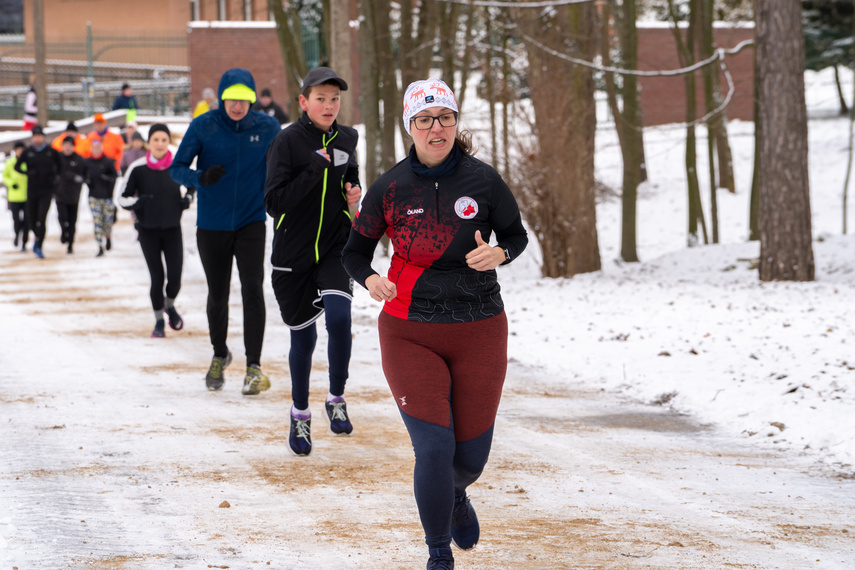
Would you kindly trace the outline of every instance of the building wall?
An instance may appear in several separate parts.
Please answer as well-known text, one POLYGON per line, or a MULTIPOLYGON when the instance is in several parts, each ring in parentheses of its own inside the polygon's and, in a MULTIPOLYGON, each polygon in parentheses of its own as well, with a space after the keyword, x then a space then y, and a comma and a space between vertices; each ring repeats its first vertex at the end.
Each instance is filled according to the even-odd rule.
MULTIPOLYGON (((643 77, 639 80, 644 126, 686 122, 686 94, 683 76, 668 77, 643 77)), ((749 47, 734 56, 728 56, 725 61, 734 83, 735 91, 732 100, 726 109, 727 119, 753 120, 754 74, 754 49, 749 47)), ((681 66, 672 30, 667 27, 640 28, 638 30, 639 46, 638 67, 643 71, 679 69, 681 66)), ((741 41, 754 38, 754 28, 716 27, 714 31, 714 42, 717 47, 728 48, 734 47, 741 41)), ((695 74, 697 93, 697 118, 706 114, 703 92, 703 77, 698 70, 695 74)), ((720 73, 722 100, 729 90, 724 74, 720 73)), ((720 69, 718 61, 715 66, 720 69)))
MULTIPOLYGON (((188 30, 188 24, 192 19, 190 0, 44 0, 45 39, 48 49, 48 58, 58 59, 85 60, 86 23, 91 21, 95 57, 99 61, 187 66, 188 58, 186 46, 175 48, 176 42, 163 42, 163 38, 184 38, 188 30)), ((225 10, 222 20, 245 21, 244 0, 224 0, 225 10)), ((198 0, 200 20, 220 20, 219 0, 198 0)), ((269 21, 267 0, 250 0, 250 15, 253 21, 269 21)), ((24 2, 24 22, 26 43, 33 44, 33 2, 24 2)))
POLYGON ((270 88, 274 100, 284 107, 288 99, 287 85, 284 67, 274 23, 257 23, 242 27, 224 26, 216 22, 197 22, 190 27, 188 33, 188 53, 191 70, 191 101, 199 101, 202 97, 202 90, 208 86, 217 92, 220 79, 223 73, 230 68, 240 67, 250 70, 255 80, 258 93, 265 88, 270 88))
MULTIPOLYGON (((196 22, 189 27, 188 38, 189 65, 191 69, 191 101, 201 101, 203 88, 210 87, 216 91, 223 72, 236 66, 248 69, 254 76, 258 93, 265 88, 269 88, 275 101, 289 112, 288 103, 300 93, 288 93, 287 80, 274 22, 238 23, 210 22, 196 22)), ((349 88, 345 96, 358 103, 360 94, 359 66, 358 56, 351 56, 351 70, 335 69, 348 83, 349 88)), ((352 31, 352 54, 357 54, 356 32, 352 31)), ((361 120, 357 104, 354 113, 357 124, 361 120)), ((290 112, 292 120, 297 117, 290 112)))

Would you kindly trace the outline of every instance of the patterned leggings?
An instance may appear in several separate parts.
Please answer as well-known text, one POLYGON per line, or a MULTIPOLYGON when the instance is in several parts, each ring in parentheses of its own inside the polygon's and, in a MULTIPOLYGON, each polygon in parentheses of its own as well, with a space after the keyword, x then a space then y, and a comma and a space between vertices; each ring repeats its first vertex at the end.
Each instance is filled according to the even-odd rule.
POLYGON ((112 199, 102 199, 89 197, 89 204, 92 214, 94 222, 94 235, 97 242, 101 247, 105 238, 110 238, 114 221, 114 207, 112 199))

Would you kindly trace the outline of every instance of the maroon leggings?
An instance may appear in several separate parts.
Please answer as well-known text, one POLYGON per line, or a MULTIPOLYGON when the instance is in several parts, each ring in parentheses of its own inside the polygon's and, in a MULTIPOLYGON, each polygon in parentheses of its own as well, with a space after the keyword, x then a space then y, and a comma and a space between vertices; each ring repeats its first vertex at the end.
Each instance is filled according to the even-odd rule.
POLYGON ((507 346, 508 330, 507 319, 504 313, 488 319, 462 323, 426 323, 402 319, 382 312, 378 322, 383 368, 387 381, 401 412, 423 421, 447 427, 453 426, 456 441, 466 441, 479 436, 493 425, 499 404, 507 367, 507 346))

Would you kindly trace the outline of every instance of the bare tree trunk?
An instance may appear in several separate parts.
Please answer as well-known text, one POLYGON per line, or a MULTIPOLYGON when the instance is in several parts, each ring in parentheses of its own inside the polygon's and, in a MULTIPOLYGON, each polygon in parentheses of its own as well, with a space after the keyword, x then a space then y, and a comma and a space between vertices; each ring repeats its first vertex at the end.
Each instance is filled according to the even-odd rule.
POLYGON ((761 129, 761 119, 759 93, 760 93, 759 68, 757 58, 757 51, 755 48, 754 69, 754 96, 753 105, 754 127, 754 154, 752 183, 750 200, 749 221, 749 241, 756 241, 760 239, 760 231, 758 219, 760 184, 760 155, 761 141, 760 137, 761 129))
POLYGON ((33 8, 35 55, 35 81, 37 108, 37 119, 39 125, 46 127, 49 115, 49 103, 47 95, 46 61, 45 48, 44 25, 44 5, 43 0, 34 0, 33 8))
MULTIPOLYGON (((616 124, 620 123, 623 134, 622 212, 621 257, 626 262, 639 262, 637 251, 637 189, 641 182, 642 164, 642 125, 637 76, 625 75, 623 79, 623 113, 615 117, 616 124)), ((626 0, 623 6, 624 10, 620 35, 621 51, 623 55, 623 64, 628 69, 638 69, 637 55, 638 43, 636 24, 637 17, 635 0, 626 0)))
MULTIPOLYGON (((712 228, 712 243, 719 244, 719 228, 717 194, 718 185, 716 174, 716 144, 720 127, 720 120, 718 115, 713 115, 707 121, 707 149, 710 201, 710 221, 712 228)), ((693 19, 701 29, 699 52, 701 59, 705 59, 713 55, 713 24, 712 20, 713 12, 713 0, 699 0, 694 6, 697 10, 697 15, 693 15, 693 19)), ((716 106, 714 90, 717 86, 715 78, 719 70, 713 65, 707 65, 704 69, 703 77, 704 89, 704 97, 706 113, 712 112, 716 106)))
MULTIPOLYGON (((324 19, 329 28, 330 40, 328 44, 330 55, 330 67, 336 70, 338 74, 346 78, 351 74, 351 35, 349 21, 350 0, 324 0, 330 3, 329 18, 324 19)), ((353 125, 354 110, 356 103, 352 96, 344 96, 341 100, 341 106, 337 122, 347 125, 353 125)))
MULTIPOLYGON (((473 63, 473 54, 478 52, 474 49, 473 40, 476 18, 478 13, 472 4, 465 7, 466 21, 464 32, 464 44, 461 59, 458 65, 460 76, 460 82, 458 90, 454 92, 460 109, 462 109, 466 96, 468 88, 468 83, 473 63)), ((490 13, 485 11, 485 21, 490 22, 490 13)))
MULTIPOLYGON (((269 9, 273 13, 277 28, 277 33, 282 57, 286 72, 288 93, 299 94, 301 90, 301 83, 308 71, 304 52, 299 19, 294 3, 289 3, 286 11, 281 0, 268 0, 269 9)), ((289 99, 287 109, 289 116, 296 118, 301 116, 302 112, 293 97, 289 99)))
POLYGON ((491 160, 494 167, 498 168, 498 150, 496 120, 496 102, 491 98, 495 91, 494 80, 494 71, 492 63, 493 57, 492 47, 493 37, 491 20, 488 13, 485 22, 485 32, 489 46, 484 55, 484 79, 486 84, 487 96, 487 101, 489 105, 491 149, 491 160))
POLYGON ((456 84, 454 74, 455 68, 455 55, 457 48, 456 38, 461 10, 461 4, 439 2, 439 54, 441 64, 441 77, 452 89, 456 93, 460 90, 460 86, 456 84))
POLYGON ((816 272, 812 246, 811 214, 808 169, 807 123, 804 84, 805 54, 801 16, 801 3, 796 0, 755 0, 757 56, 761 106, 760 189, 759 218, 761 247, 759 273, 760 280, 812 281, 816 272))
MULTIPOLYGON (((534 45, 529 45, 529 78, 536 125, 535 138, 542 141, 534 158, 536 173, 541 177, 543 194, 526 214, 541 245, 543 261, 543 275, 551 277, 565 277, 601 269, 596 224, 594 170, 594 138, 596 125, 593 76, 590 70, 550 55, 534 45)), ((553 7, 536 18, 521 22, 529 35, 536 36, 546 45, 590 62, 596 50, 594 5, 589 3, 553 7)))
POLYGON ((839 74, 839 69, 837 65, 833 65, 835 80, 840 107, 840 116, 844 116, 848 114, 849 110, 844 96, 839 74))
POLYGON ((503 169, 502 171, 504 180, 510 180, 510 150, 509 133, 510 129, 509 112, 509 108, 512 103, 511 90, 509 85, 508 78, 511 72, 510 67, 510 62, 507 52, 510 39, 509 35, 503 36, 502 51, 502 84, 501 93, 502 115, 502 127, 503 169))
MULTIPOLYGON (((689 247, 699 244, 698 227, 699 221, 703 232, 704 243, 709 243, 700 195, 700 188, 697 171, 697 164, 696 135, 694 125, 697 113, 696 104, 696 85, 694 72, 684 74, 684 80, 686 95, 686 108, 687 136, 685 160, 688 190, 688 243, 689 247)), ((668 0, 673 26, 672 30, 674 35, 682 67, 688 67, 695 62, 693 48, 695 44, 694 39, 695 25, 691 18, 688 26, 686 42, 683 41, 679 28, 677 12, 672 0, 668 0)), ((690 13, 695 13, 694 5, 698 0, 690 0, 690 13)))
POLYGON ((380 100, 382 107, 381 126, 381 133, 378 165, 381 173, 390 168, 397 162, 395 152, 395 128, 403 111, 401 97, 398 89, 391 35, 390 2, 386 1, 380 1, 374 0, 375 29, 375 54, 377 58, 378 74, 381 84, 380 91, 380 100))
POLYGON ((361 85, 362 89, 361 106, 361 112, 365 128, 366 150, 364 180, 369 181, 376 180, 380 173, 381 126, 380 121, 380 85, 379 72, 375 50, 374 8, 376 0, 360 0, 359 4, 361 23, 359 30, 361 51, 361 85))

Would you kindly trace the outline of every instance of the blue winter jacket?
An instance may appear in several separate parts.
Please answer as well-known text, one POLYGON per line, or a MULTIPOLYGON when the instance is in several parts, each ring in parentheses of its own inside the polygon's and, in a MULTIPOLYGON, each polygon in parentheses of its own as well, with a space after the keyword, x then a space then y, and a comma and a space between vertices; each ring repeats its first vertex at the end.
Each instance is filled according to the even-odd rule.
POLYGON ((197 188, 197 227, 208 230, 235 231, 253 222, 266 220, 264 193, 266 174, 266 150, 281 128, 278 121, 266 114, 251 110, 240 122, 228 118, 222 99, 223 91, 234 84, 243 84, 255 90, 255 82, 250 72, 244 69, 234 68, 223 74, 218 91, 219 107, 199 116, 191 122, 170 167, 170 174, 174 180, 188 188, 197 188), (215 165, 224 165, 225 173, 217 183, 202 187, 199 182, 202 172, 215 165), (195 171, 189 167, 197 159, 195 171))

